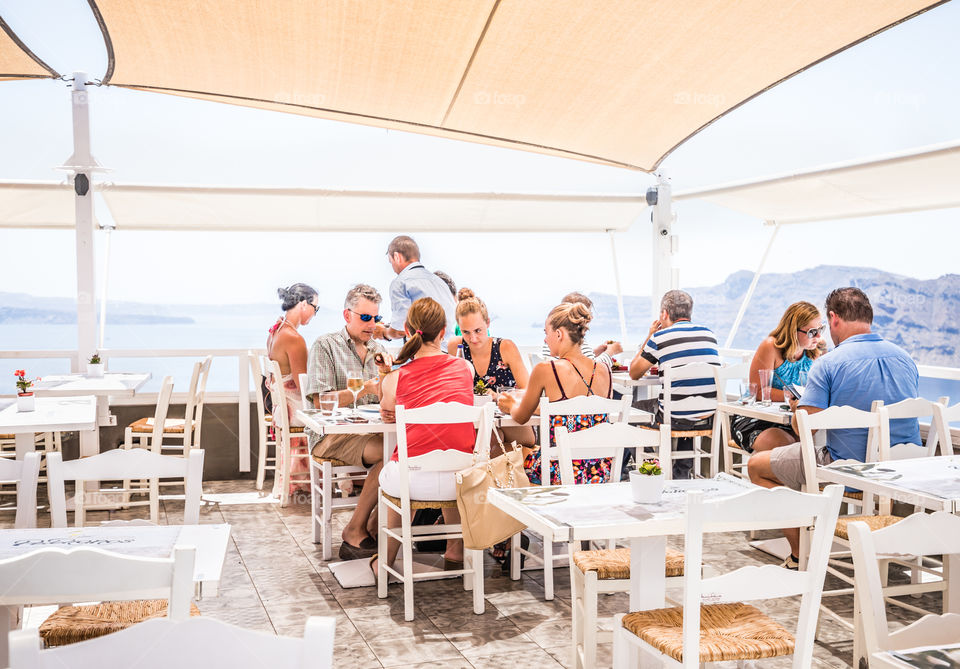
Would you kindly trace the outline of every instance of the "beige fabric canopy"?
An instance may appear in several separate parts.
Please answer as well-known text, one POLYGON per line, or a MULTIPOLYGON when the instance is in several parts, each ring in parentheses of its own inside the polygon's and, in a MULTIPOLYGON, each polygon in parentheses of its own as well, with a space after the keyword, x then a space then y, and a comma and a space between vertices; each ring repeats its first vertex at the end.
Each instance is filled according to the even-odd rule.
POLYGON ((24 45, 0 16, 0 81, 17 79, 59 77, 57 73, 34 54, 24 45))
POLYGON ((928 147, 858 162, 835 165, 754 181, 679 192, 674 194, 674 201, 694 199, 705 200, 774 223, 798 223, 960 207, 960 142, 928 147))
POLYGON ((786 78, 874 34, 940 3, 922 0, 809 0, 798 2, 690 0, 676 3, 623 0, 326 0, 294 3, 280 0, 130 2, 126 0, 89 0, 107 40, 110 63, 104 83, 446 137, 643 170, 653 170, 675 147, 720 116, 786 78))
MULTIPOLYGON (((303 231, 402 232, 432 231, 513 232, 592 232, 627 229, 647 207, 645 196, 467 193, 433 193, 261 188, 103 184, 94 187, 103 197, 119 230, 303 231)), ((0 227, 71 229, 75 227, 73 193, 69 185, 50 182, 0 182, 0 227)))

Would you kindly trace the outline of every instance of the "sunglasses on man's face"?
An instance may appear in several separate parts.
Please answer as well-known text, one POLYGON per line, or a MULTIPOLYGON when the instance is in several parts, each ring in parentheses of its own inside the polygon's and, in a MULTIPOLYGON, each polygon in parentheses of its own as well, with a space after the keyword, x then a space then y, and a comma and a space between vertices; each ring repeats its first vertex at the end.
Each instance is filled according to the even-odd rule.
POLYGON ((806 334, 809 338, 813 338, 820 337, 826 329, 826 323, 817 328, 812 328, 807 330, 798 329, 798 333, 799 332, 806 334))
POLYGON ((349 309, 350 311, 358 316, 362 322, 368 322, 372 320, 376 323, 379 323, 383 320, 381 315, 362 314, 349 309))

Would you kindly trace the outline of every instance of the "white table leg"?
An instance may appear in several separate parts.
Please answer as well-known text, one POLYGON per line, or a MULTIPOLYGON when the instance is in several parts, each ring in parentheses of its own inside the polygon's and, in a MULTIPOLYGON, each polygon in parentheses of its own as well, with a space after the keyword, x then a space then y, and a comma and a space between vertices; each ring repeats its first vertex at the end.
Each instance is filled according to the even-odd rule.
POLYGON ((33 433, 15 433, 15 456, 16 460, 23 460, 26 454, 35 451, 35 438, 33 433))
POLYGON ((665 598, 665 570, 666 536, 631 538, 631 574, 630 611, 646 610, 664 607, 665 598))

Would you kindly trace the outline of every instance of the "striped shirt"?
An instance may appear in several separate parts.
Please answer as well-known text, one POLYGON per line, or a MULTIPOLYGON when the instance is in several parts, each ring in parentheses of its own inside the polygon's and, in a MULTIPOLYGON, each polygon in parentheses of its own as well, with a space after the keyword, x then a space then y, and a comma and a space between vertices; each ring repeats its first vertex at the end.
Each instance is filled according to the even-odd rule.
MULTIPOLYGON (((705 363, 720 367, 717 339, 709 328, 681 320, 669 327, 656 332, 650 338, 642 352, 643 359, 658 367, 658 375, 662 378, 665 368, 677 368, 694 363, 705 363)), ((717 397, 715 381, 712 377, 678 380, 671 385, 671 418, 693 421, 709 418, 716 411, 717 397)), ((663 411, 663 392, 661 388, 658 407, 663 411)))

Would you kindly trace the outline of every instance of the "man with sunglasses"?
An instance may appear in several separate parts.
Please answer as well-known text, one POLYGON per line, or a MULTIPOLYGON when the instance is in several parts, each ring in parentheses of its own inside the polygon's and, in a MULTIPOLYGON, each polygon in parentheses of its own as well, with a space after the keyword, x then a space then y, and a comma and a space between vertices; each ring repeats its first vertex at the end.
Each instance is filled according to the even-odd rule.
POLYGON ((376 338, 388 340, 403 338, 407 311, 416 300, 425 297, 430 297, 439 303, 444 310, 447 322, 446 332, 448 337, 453 336, 456 327, 455 318, 456 303, 447 284, 440 277, 426 269, 420 261, 420 249, 410 236, 402 235, 394 238, 388 246, 387 257, 393 270, 397 275, 390 285, 391 316, 389 324, 377 325, 376 338))
MULTIPOLYGON (((849 406, 869 412, 874 400, 883 400, 887 405, 918 396, 919 375, 915 362, 903 349, 872 332, 873 310, 868 298, 860 289, 853 287, 835 289, 827 297, 825 306, 831 337, 837 348, 818 359, 811 365, 801 399, 789 402, 794 411, 793 428, 797 433, 795 411, 801 409, 813 414, 833 406, 849 406)), ((800 490, 805 481, 800 443, 794 443, 752 455, 748 463, 749 474, 753 483, 770 488, 782 485, 800 490)), ((825 448, 816 453, 817 464, 821 466, 839 459, 866 460, 867 428, 828 430, 825 448)), ((890 444, 921 443, 917 418, 890 420, 890 444)), ((797 569, 799 545, 799 529, 783 530, 791 546, 791 554, 784 563, 787 568, 797 569)))
MULTIPOLYGON (((338 406, 349 406, 353 401, 353 395, 347 388, 348 377, 362 377, 364 384, 357 398, 357 405, 379 402, 379 368, 374 359, 378 352, 386 355, 384 371, 389 371, 390 358, 383 347, 372 338, 381 320, 378 309, 382 298, 374 287, 360 283, 349 290, 345 298, 343 314, 345 325, 340 331, 320 336, 313 345, 308 355, 306 393, 318 409, 320 393, 338 391, 338 406)), ((306 429, 313 456, 340 460, 354 466, 362 466, 369 469, 352 518, 343 530, 339 556, 344 560, 372 557, 377 545, 369 527, 375 507, 379 473, 382 466, 382 438, 380 434, 358 435, 329 435, 322 437, 306 429)))

